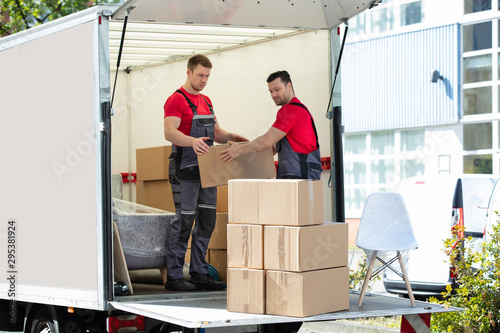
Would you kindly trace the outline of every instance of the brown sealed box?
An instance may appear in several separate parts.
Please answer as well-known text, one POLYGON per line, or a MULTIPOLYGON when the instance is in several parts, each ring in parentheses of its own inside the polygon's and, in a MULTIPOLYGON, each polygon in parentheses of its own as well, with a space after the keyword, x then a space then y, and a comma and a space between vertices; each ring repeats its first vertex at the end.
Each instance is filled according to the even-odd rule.
POLYGON ((227 273, 227 310, 233 312, 239 312, 259 314, 265 314, 265 295, 266 289, 265 285, 266 281, 265 276, 266 274, 264 270, 259 270, 239 268, 228 268, 227 273))
POLYGON ((136 149, 136 157, 137 179, 139 181, 161 180, 165 180, 169 178, 168 170, 169 162, 169 158, 172 146, 170 145, 165 146, 142 148, 136 149))
POLYGON ((153 181, 144 181, 136 183, 136 203, 160 209, 171 212, 175 212, 175 205, 174 205, 171 187, 169 180, 157 180, 153 181))
POLYGON ((264 243, 263 232, 263 226, 258 225, 227 224, 228 254, 228 267, 250 268, 257 269, 262 269, 264 266, 263 247, 264 243))
POLYGON ((269 270, 275 270, 301 272, 313 270, 344 266, 348 266, 348 223, 341 223, 326 222, 320 225, 304 226, 299 227, 289 226, 264 226, 264 269, 269 270))
POLYGON ((225 250, 211 249, 207 252, 209 252, 209 259, 211 260, 207 261, 217 270, 219 277, 221 281, 227 282, 227 251, 225 250))
POLYGON ((290 272, 266 270, 266 314, 299 317, 304 317, 349 309, 349 271, 347 266, 304 272, 290 272))
POLYGON ((229 208, 228 213, 228 223, 251 224, 259 224, 259 181, 251 180, 230 180, 228 186, 228 202, 229 208))
POLYGON ((198 155, 198 164, 199 164, 202 187, 209 187, 228 184, 228 180, 233 179, 249 179, 272 178, 276 177, 275 167, 272 148, 269 148, 262 151, 242 155, 228 163, 221 160, 220 152, 229 147, 229 144, 224 144, 220 145, 215 145, 211 147, 209 152, 204 154, 198 155))
POLYGON ((220 185, 222 186, 217 186, 217 201, 216 208, 217 212, 228 212, 228 185, 220 185))
POLYGON ((228 213, 216 213, 216 222, 215 227, 213 231, 208 245, 208 249, 227 249, 227 229, 228 213))
POLYGON ((229 198, 229 223, 255 223, 265 225, 287 225, 296 226, 322 224, 324 222, 323 215, 323 185, 321 180, 277 179, 267 180, 269 179, 249 180, 235 179, 237 180, 230 180, 228 192, 229 198))

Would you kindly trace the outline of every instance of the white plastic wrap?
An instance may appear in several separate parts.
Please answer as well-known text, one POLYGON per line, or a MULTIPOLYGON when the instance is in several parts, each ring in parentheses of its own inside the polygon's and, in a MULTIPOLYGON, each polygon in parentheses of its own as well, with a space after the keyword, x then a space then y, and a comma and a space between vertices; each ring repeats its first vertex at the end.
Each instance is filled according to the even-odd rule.
POLYGON ((170 212, 113 198, 113 219, 116 223, 128 269, 130 270, 166 267, 167 226, 173 219, 175 214, 170 212))
POLYGON ((391 251, 415 249, 419 246, 414 235, 412 225, 403 199, 401 195, 396 193, 373 193, 367 198, 361 219, 356 239, 356 245, 366 251, 370 259, 371 256, 368 251, 372 250, 383 251, 391 251))

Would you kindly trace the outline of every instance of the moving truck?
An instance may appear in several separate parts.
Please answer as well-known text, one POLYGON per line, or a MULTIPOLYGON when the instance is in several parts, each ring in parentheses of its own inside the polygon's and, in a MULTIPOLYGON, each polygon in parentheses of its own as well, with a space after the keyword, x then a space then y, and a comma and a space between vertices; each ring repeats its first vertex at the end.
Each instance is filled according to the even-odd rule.
MULTIPOLYGON (((251 72, 267 73, 280 69, 269 60, 276 56, 284 67, 288 61, 283 53, 294 56, 304 70, 291 75, 297 80, 294 88, 309 86, 328 95, 331 69, 330 47, 336 50, 338 44, 330 43, 330 30, 379 1, 310 1, 128 0, 121 6, 99 5, 40 26, 0 39, 0 85, 2 121, 0 127, 0 173, 3 179, 0 194, 0 242, 3 251, 0 267, 4 277, 0 282, 0 330, 23 331, 32 333, 145 331, 164 332, 190 328, 198 331, 244 327, 249 331, 277 323, 332 320, 343 318, 430 313, 455 310, 422 303, 411 309, 406 300, 380 296, 366 297, 363 308, 354 307, 348 311, 304 318, 231 313, 226 310, 226 292, 166 293, 163 289, 155 293, 120 296, 114 293, 114 276, 117 266, 113 249, 112 173, 122 170, 133 171, 135 148, 164 144, 162 107, 165 100, 184 81, 186 56, 179 49, 191 47, 182 41, 193 36, 200 45, 188 50, 188 54, 199 52, 210 54, 215 66, 207 93, 215 102, 217 116, 222 127, 242 132, 254 122, 267 129, 270 124, 260 124, 262 104, 259 94, 247 89, 236 94, 251 72), (217 43, 207 39, 207 32, 221 35, 217 43), (174 51, 161 44, 167 41, 178 44, 174 51), (246 32, 238 28, 253 29, 252 35, 241 38, 246 32), (243 122, 240 109, 250 117, 243 122), (323 63, 320 71, 308 70, 323 63), (314 41, 304 44, 305 36, 314 41)), ((271 103, 264 77, 260 78, 266 103, 271 103)), ((134 193, 130 188, 123 193, 126 200, 134 202, 134 193)))

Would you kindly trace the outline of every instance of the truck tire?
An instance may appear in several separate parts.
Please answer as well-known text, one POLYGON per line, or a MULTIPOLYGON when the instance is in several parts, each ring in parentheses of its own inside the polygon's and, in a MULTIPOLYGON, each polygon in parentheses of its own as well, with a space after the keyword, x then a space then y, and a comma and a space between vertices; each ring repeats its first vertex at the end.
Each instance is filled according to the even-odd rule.
POLYGON ((45 308, 39 308, 33 318, 30 333, 59 333, 59 331, 56 323, 50 314, 50 312, 45 308))

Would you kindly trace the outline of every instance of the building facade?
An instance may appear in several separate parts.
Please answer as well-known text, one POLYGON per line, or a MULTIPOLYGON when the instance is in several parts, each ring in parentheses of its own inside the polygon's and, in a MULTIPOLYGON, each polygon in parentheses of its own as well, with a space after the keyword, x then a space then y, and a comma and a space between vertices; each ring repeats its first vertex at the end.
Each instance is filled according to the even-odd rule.
POLYGON ((359 218, 367 195, 380 191, 393 191, 400 180, 417 175, 474 173, 500 174, 499 100, 500 50, 500 0, 443 0, 436 2, 425 0, 387 0, 378 6, 351 19, 341 67, 342 77, 341 81, 344 134, 345 201, 347 218, 359 218))

